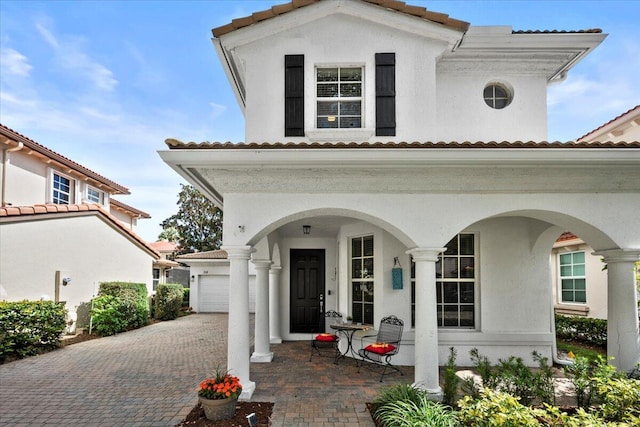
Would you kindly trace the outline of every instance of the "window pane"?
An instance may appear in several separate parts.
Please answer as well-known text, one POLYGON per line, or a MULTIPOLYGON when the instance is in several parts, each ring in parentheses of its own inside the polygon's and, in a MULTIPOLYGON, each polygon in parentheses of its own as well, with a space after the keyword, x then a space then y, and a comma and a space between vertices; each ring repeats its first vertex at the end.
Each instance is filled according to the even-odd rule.
POLYGON ((341 101, 340 104, 340 115, 343 116, 347 115, 356 116, 361 116, 361 105, 360 101, 347 101, 349 102, 341 101))
POLYGON ((474 234, 460 234, 460 255, 474 255, 474 234))
POLYGON ((436 285, 436 293, 437 303, 442 303, 442 292, 443 286, 442 282, 437 282, 436 285))
POLYGON ((474 278, 474 257, 460 257, 460 278, 474 278))
POLYGON ((458 284, 456 283, 444 283, 444 302, 447 303, 458 303, 458 284))
POLYGON ((343 81, 361 81, 362 79, 362 69, 360 68, 341 68, 340 71, 340 80, 343 81))
POLYGON ((352 286, 352 300, 355 302, 360 302, 363 300, 362 283, 360 282, 354 282, 352 286))
POLYGON ((341 118, 340 119, 340 128, 360 128, 361 126, 361 118, 359 117, 343 117, 341 118))
POLYGON ((364 266, 363 275, 364 278, 373 278, 374 276, 374 259, 372 258, 365 258, 363 261, 364 266))
POLYGON ((460 307, 460 326, 465 327, 474 327, 474 309, 473 305, 465 305, 460 307))
POLYGON ((560 264, 563 265, 567 265, 571 264, 572 256, 571 254, 561 254, 560 257, 560 264))
POLYGON ((373 283, 369 282, 369 283, 364 284, 363 299, 366 302, 373 302, 374 298, 373 287, 373 283))
POLYGON ((437 307, 437 323, 439 327, 442 326, 443 326, 443 314, 442 307, 443 306, 439 305, 437 307))
POLYGON ((357 279, 363 278, 362 277, 362 260, 360 259, 352 259, 352 278, 357 279))
POLYGON ((586 288, 586 286, 585 279, 575 279, 574 282, 574 288, 577 290, 585 290, 586 288))
POLYGON ((361 83, 341 83, 340 86, 340 97, 361 97, 361 83))
POLYGON ((373 236, 368 236, 363 238, 364 248, 363 256, 373 256, 374 254, 374 243, 373 236))
POLYGON ((336 83, 331 83, 329 84, 318 84, 317 89, 317 96, 320 97, 337 97, 338 95, 338 84, 336 83))
POLYGON ((337 82, 338 80, 338 68, 318 68, 317 71, 317 81, 320 82, 329 82, 327 81, 337 82))
POLYGON ((352 306, 352 313, 353 321, 356 322, 362 322, 363 314, 363 308, 362 303, 354 303, 352 306))
POLYGON ((474 302, 474 283, 460 283, 460 302, 463 303, 469 303, 473 304, 474 302))
POLYGON ((573 284, 573 280, 571 279, 563 279, 562 282, 562 286, 561 286, 563 291, 566 290, 572 290, 574 286, 573 284))
POLYGON ((458 257, 444 257, 444 278, 458 278, 458 257))
POLYGON ((576 264, 584 264, 585 262, 585 253, 583 252, 575 252, 577 253, 573 253, 573 263, 576 264))
POLYGON ((573 302, 573 292, 571 291, 562 291, 562 298, 563 302, 573 302))
POLYGON ((575 291, 575 302, 586 303, 586 292, 582 290, 579 290, 575 291))
POLYGON ((334 115, 334 116, 338 114, 338 107, 339 103, 337 101, 331 102, 324 101, 322 102, 317 102, 317 111, 318 115, 326 116, 330 115, 334 115))
POLYGON ((444 305, 444 326, 458 326, 458 305, 444 305))
POLYGON ((584 276, 585 274, 585 265, 583 264, 573 265, 573 275, 576 276, 584 276))
POLYGON ((360 238, 356 238, 352 239, 352 256, 355 257, 361 257, 362 255, 362 239, 360 238))
POLYGON ((373 324, 373 305, 371 304, 364 304, 364 313, 362 323, 369 324, 373 324))
POLYGON ((572 276, 572 267, 570 266, 561 266, 560 271, 561 276, 572 276))
POLYGON ((447 249, 444 253, 446 254, 444 255, 457 255, 458 253, 458 238, 456 235, 456 237, 452 239, 445 245, 447 249))
POLYGON ((337 121, 335 116, 332 116, 328 117, 318 117, 317 120, 317 127, 320 128, 337 128, 338 126, 338 121, 337 121))

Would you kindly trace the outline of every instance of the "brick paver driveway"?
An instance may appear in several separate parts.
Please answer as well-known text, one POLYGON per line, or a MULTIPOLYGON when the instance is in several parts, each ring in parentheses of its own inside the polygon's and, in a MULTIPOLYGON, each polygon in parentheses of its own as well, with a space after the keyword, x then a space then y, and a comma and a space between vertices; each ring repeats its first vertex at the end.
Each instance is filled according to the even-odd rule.
POLYGON ((0 426, 76 425, 89 426, 173 426, 182 421, 197 402, 196 389, 198 383, 210 373, 216 365, 226 366, 227 314, 198 314, 167 322, 163 322, 118 335, 76 344, 39 356, 0 365, 0 426))

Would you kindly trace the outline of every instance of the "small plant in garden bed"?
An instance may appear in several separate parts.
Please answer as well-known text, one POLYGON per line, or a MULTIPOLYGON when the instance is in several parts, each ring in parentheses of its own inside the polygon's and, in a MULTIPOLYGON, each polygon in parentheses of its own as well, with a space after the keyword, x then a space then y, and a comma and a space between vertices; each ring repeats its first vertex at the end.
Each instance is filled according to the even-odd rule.
POLYGON ((203 398, 215 400, 222 399, 231 399, 236 398, 241 394, 242 390, 238 377, 232 375, 218 367, 212 377, 206 379, 199 384, 198 395, 203 398))

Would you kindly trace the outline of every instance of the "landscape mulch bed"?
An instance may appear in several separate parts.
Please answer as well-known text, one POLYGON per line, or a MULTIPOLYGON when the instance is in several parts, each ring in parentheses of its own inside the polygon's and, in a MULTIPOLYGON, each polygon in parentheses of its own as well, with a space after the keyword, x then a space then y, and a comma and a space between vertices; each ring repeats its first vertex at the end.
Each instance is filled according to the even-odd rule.
POLYGON ((176 425, 176 427, 185 427, 189 426, 204 427, 244 427, 248 426, 247 416, 253 413, 256 415, 258 427, 265 427, 270 425, 270 419, 274 403, 267 402, 239 402, 236 406, 236 412, 234 417, 229 419, 217 421, 210 421, 205 418, 204 411, 199 403, 193 408, 182 423, 176 425))

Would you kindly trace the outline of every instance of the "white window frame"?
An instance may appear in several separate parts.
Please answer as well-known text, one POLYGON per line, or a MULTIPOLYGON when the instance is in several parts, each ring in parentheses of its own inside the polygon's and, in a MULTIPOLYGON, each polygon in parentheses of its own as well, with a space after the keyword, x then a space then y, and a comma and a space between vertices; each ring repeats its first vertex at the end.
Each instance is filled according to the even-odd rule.
POLYGON ((558 299, 560 304, 570 304, 581 305, 583 306, 587 304, 587 292, 586 273, 587 253, 583 250, 574 250, 576 251, 560 252, 557 253, 557 273, 558 281, 557 285, 558 291, 558 299), (584 275, 576 275, 574 274, 566 276, 562 276, 562 268, 561 255, 572 255, 572 264, 571 262, 572 272, 574 265, 580 265, 573 262, 573 254, 577 253, 582 253, 584 258, 583 266, 584 266, 584 275), (584 288, 585 302, 575 301, 575 279, 580 279, 584 280, 584 288), (574 285, 572 289, 573 293, 573 301, 565 300, 563 293, 563 279, 573 280, 574 285))
MULTIPOLYGON (((365 130, 365 82, 365 63, 359 63, 358 64, 346 63, 338 64, 334 63, 327 64, 316 64, 314 70, 314 97, 314 122, 313 129, 319 131, 332 131, 365 130), (318 69, 337 68, 339 73, 339 69, 354 68, 359 68, 361 71, 361 76, 360 85, 361 89, 359 97, 330 97, 318 97, 318 85, 323 83, 318 81, 318 69), (319 113, 318 108, 318 103, 324 101, 332 102, 355 101, 360 101, 360 127, 319 127, 318 124, 319 113)), ((339 113, 335 118, 339 121, 341 117, 339 113)), ((337 84, 341 83, 339 77, 337 84)))
POLYGON ((51 203, 64 205, 75 204, 76 196, 77 185, 77 181, 73 178, 56 170, 51 169, 50 171, 49 194, 49 199, 51 203), (55 188, 56 180, 56 175, 69 181, 69 189, 68 194, 55 188), (68 195, 69 199, 67 203, 56 203, 56 199, 55 194, 57 190, 62 193, 68 195))
POLYGON ((366 323, 364 317, 364 308, 365 304, 370 304, 372 310, 371 323, 375 322, 375 281, 376 249, 375 247, 377 238, 374 232, 350 237, 348 238, 349 245, 349 288, 348 290, 349 294, 350 312, 354 322, 366 323), (353 240, 358 239, 363 240, 370 237, 373 241, 373 254, 369 256, 354 256, 353 251, 353 240), (364 299, 360 302, 353 300, 353 287, 358 283, 366 285, 368 289, 371 289, 372 298, 372 302, 365 302, 364 299), (361 277, 354 277, 353 264, 353 259, 358 259, 362 260, 361 277), (355 303, 360 303, 363 307, 363 315, 361 319, 356 318, 353 309, 355 303), (364 269, 365 260, 371 260, 371 271, 364 269), (366 270, 366 275, 362 273, 366 270))
POLYGON ((92 186, 88 185, 86 187, 86 197, 85 197, 88 202, 96 203, 104 206, 105 196, 104 192, 92 186), (98 199, 97 201, 91 198, 90 193, 92 191, 98 193, 98 199))

